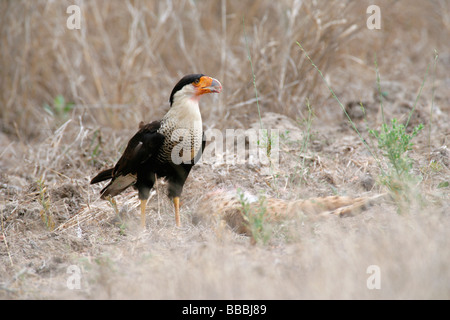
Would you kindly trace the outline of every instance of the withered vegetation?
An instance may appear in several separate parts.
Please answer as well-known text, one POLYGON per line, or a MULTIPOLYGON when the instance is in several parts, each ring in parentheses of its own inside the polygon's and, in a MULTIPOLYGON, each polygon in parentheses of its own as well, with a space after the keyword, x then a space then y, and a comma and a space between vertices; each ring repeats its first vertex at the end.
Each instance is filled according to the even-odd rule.
POLYGON ((81 30, 68 30, 66 9, 74 1, 0 1, 0 299, 105 298, 196 299, 287 299, 318 298, 395 299, 450 298, 450 208, 449 203, 450 65, 450 9, 448 1, 379 1, 382 22, 380 31, 366 28, 368 1, 235 1, 81 1, 81 30), (223 93, 202 100, 201 107, 205 129, 279 129, 279 165, 266 167, 256 164, 205 161, 192 170, 181 199, 182 228, 174 227, 172 205, 166 196, 164 182, 159 182, 148 203, 147 231, 140 231, 138 199, 132 188, 116 199, 117 205, 99 199, 100 186, 89 186, 90 179, 99 170, 115 163, 140 122, 158 119, 167 111, 169 94, 175 82, 186 73, 202 72, 221 80, 223 93), (421 123, 425 128, 412 140, 413 148, 408 151, 414 183, 408 187, 415 196, 404 197, 409 203, 400 203, 379 179, 390 165, 370 131, 395 118, 401 125, 409 121, 406 134, 421 123), (369 290, 367 268, 373 264, 381 269, 381 289, 369 290), (81 270, 80 289, 68 288, 68 267, 74 265, 81 270), (358 136, 324 82, 332 88, 363 138, 358 136), (297 45, 297 40, 322 72, 323 79, 297 45), (324 197, 333 203, 341 200, 339 208, 325 206, 324 197), (254 88, 254 78, 261 114, 259 119, 254 88), (377 67, 381 78, 377 86, 377 67))

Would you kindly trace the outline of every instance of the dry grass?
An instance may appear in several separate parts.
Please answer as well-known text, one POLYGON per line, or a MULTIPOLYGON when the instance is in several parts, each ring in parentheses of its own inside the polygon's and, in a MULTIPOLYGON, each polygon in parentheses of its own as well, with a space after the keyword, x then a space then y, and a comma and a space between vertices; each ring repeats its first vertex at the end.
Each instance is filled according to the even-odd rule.
POLYGON ((0 297, 10 299, 41 298, 105 298, 204 299, 393 298, 450 298, 449 187, 444 184, 450 180, 449 137, 450 96, 448 91, 450 59, 450 9, 446 0, 411 4, 407 1, 381 1, 382 30, 372 31, 366 28, 368 1, 207 1, 80 1, 83 28, 71 31, 66 28, 66 9, 73 1, 22 1, 0 1, 0 297), (182 229, 175 228, 171 203, 167 200, 162 182, 149 200, 147 232, 139 231, 137 195, 132 190, 117 197, 117 210, 109 203, 98 199, 99 186, 89 186, 89 180, 99 169, 114 163, 140 121, 159 119, 168 108, 168 97, 175 81, 185 73, 200 72, 219 78, 225 89, 219 96, 205 98, 201 105, 205 128, 259 128, 259 123, 248 53, 252 59, 264 127, 280 129, 280 163, 270 175, 262 175, 262 166, 204 163, 193 170, 182 197, 182 229), (410 206, 407 214, 397 215, 394 201, 380 198, 362 213, 348 218, 329 217, 318 219, 289 210, 309 198, 331 196, 374 197, 387 191, 376 182, 381 169, 345 119, 317 72, 294 42, 299 41, 324 74, 373 150, 376 145, 366 129, 378 129, 381 121, 373 53, 377 53, 386 117, 406 120, 430 64, 428 76, 410 125, 424 124, 425 129, 415 140, 413 173, 422 177, 418 186, 423 198, 410 206), (237 188, 268 201, 263 209, 289 215, 289 219, 262 221, 266 240, 251 246, 249 237, 235 232, 219 219, 203 219, 230 209, 240 214, 237 188), (81 290, 69 290, 66 285, 69 265, 77 265, 82 269, 81 290), (378 265, 381 270, 381 290, 369 290, 366 285, 368 265, 378 265), (64 112, 56 112, 59 96, 74 105, 64 112), (43 212, 54 219, 55 231, 41 219, 43 212), (437 70, 433 72, 434 48, 439 52, 437 70), (310 101, 314 116, 309 120, 305 99, 310 101), (55 111, 53 116, 45 111, 44 105, 55 111), (362 100, 365 113, 358 106, 362 100))
POLYGON ((77 105, 78 113, 94 116, 96 124, 127 128, 143 119, 148 120, 162 115, 175 78, 182 76, 187 70, 214 75, 230 85, 213 108, 204 113, 210 123, 224 128, 224 120, 235 121, 237 110, 253 111, 253 92, 249 90, 251 75, 244 43, 243 24, 244 15, 251 55, 255 63, 256 76, 264 107, 297 116, 303 104, 306 93, 312 94, 317 82, 317 76, 309 72, 309 65, 295 47, 295 40, 301 40, 324 69, 339 60, 337 52, 349 41, 354 33, 354 22, 345 18, 355 5, 346 6, 342 4, 316 5, 300 2, 253 2, 223 1, 198 4, 188 1, 175 4, 171 1, 137 1, 122 3, 105 3, 98 1, 84 1, 82 8, 82 27, 79 32, 66 29, 66 9, 70 2, 24 2, 20 3, 3 2, 2 47, 1 77, 4 89, 2 93, 2 115, 4 131, 15 132, 14 123, 19 127, 22 135, 36 135, 33 123, 40 116, 43 103, 51 104, 56 96, 60 94, 77 105), (123 112, 129 108, 133 112, 123 112))

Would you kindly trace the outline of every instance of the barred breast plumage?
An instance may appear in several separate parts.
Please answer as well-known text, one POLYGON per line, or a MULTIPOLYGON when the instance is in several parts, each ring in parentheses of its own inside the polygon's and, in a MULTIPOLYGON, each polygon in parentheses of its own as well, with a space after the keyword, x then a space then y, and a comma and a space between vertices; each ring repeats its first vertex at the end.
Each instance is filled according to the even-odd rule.
POLYGON ((183 90, 176 94, 176 98, 168 112, 161 121, 161 126, 158 132, 165 136, 165 140, 157 159, 164 163, 173 163, 177 164, 184 163, 190 163, 200 149, 202 144, 202 119, 198 103, 198 98, 194 96, 194 99, 190 94, 186 94, 183 90))
POLYGON ((202 143, 202 138, 203 134, 202 127, 202 123, 197 121, 195 123, 186 121, 175 121, 170 118, 163 118, 161 122, 161 128, 157 131, 165 136, 164 142, 160 152, 157 157, 158 161, 162 163, 173 163, 177 164, 182 163, 191 163, 200 150, 202 143))

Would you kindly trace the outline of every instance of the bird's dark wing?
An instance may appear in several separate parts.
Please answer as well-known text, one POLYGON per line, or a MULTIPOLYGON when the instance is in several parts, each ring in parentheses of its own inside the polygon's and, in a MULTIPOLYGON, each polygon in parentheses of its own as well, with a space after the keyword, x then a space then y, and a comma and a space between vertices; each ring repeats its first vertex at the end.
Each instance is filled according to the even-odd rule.
POLYGON ((160 128, 160 121, 155 121, 145 125, 140 125, 140 129, 130 140, 123 154, 114 168, 112 174, 114 178, 121 175, 126 175, 130 173, 135 174, 139 165, 143 163, 158 153, 164 141, 164 136, 156 131, 160 128))
POLYGON ((157 154, 164 141, 164 136, 156 131, 160 128, 160 121, 155 121, 146 125, 142 124, 139 125, 140 129, 129 141, 126 149, 114 168, 108 169, 101 172, 95 177, 92 179, 91 184, 110 179, 112 179, 108 185, 101 191, 101 197, 104 199, 109 196, 113 197, 137 182, 137 172, 141 164, 157 154))

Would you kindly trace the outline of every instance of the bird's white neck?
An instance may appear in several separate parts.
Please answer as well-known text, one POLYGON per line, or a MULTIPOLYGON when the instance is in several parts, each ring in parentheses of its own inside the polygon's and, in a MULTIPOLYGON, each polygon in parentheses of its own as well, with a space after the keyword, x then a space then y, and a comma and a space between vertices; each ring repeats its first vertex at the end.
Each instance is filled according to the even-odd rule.
POLYGON ((184 126, 185 123, 188 127, 195 123, 197 124, 195 125, 202 124, 202 119, 199 106, 199 96, 185 95, 180 94, 176 98, 174 102, 164 118, 169 118, 174 120, 181 125, 184 126), (192 124, 188 125, 187 124, 192 124))

